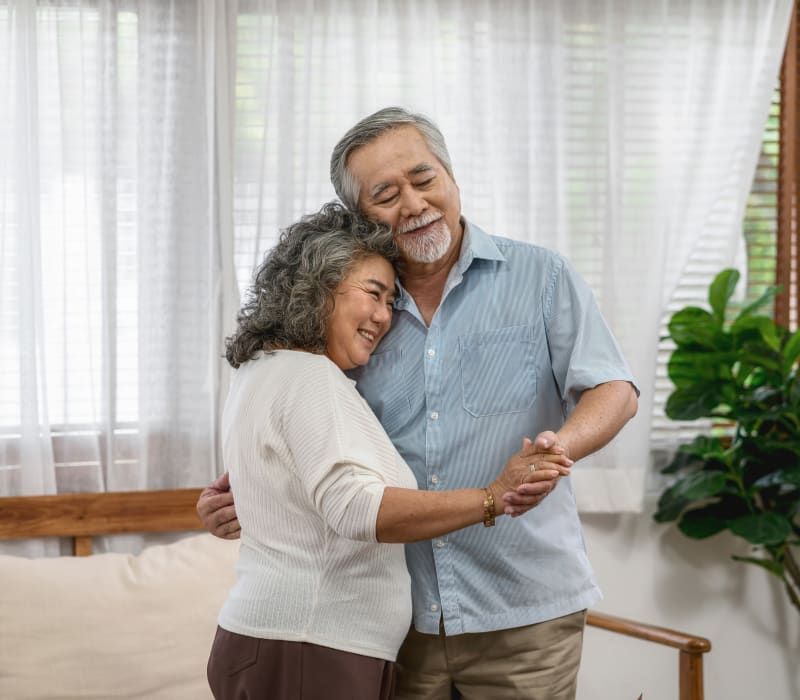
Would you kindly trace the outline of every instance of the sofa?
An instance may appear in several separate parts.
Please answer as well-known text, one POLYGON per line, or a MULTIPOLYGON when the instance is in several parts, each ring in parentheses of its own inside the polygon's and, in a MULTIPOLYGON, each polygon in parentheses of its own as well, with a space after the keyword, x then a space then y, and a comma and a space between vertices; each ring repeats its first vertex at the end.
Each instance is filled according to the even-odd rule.
MULTIPOLYGON (((211 697, 204 672, 216 625, 216 617, 232 584, 239 543, 197 533, 202 527, 195 511, 199 488, 158 491, 0 498, 0 540, 59 537, 70 546, 73 556, 33 558, 0 554, 0 700, 75 700, 82 699, 201 700, 211 697), (135 554, 94 553, 95 537, 130 533, 179 533, 175 542, 148 545, 135 554)), ((678 649, 679 700, 703 700, 703 656, 711 647, 705 638, 590 611, 586 623, 597 628, 678 649)))
POLYGON ((9 700, 146 698, 150 700, 199 700, 212 697, 206 682, 205 668, 216 625, 216 616, 233 581, 239 543, 217 539, 209 534, 193 534, 171 544, 148 546, 138 555, 107 553, 84 557, 65 556, 33 559, 0 555, 0 697, 9 700))

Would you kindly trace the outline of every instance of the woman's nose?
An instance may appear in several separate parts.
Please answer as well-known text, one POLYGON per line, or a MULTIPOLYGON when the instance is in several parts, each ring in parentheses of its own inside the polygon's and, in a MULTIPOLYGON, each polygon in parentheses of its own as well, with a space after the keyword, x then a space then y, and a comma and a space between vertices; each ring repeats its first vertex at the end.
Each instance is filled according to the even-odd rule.
POLYGON ((380 303, 374 313, 373 317, 376 322, 383 323, 390 323, 392 316, 392 309, 386 304, 380 303))

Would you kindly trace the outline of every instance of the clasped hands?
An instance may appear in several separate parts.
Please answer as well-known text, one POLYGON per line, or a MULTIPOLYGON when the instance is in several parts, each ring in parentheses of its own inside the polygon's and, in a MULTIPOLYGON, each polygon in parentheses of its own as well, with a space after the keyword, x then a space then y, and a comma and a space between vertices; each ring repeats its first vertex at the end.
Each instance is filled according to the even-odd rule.
MULTIPOLYGON (((568 456, 566 448, 560 443, 555 433, 550 430, 539 434, 534 441, 524 438, 521 452, 512 456, 499 476, 488 487, 494 496, 497 512, 516 517, 539 505, 556 486, 561 476, 568 476, 573 462, 568 456)), ((197 504, 198 515, 207 529, 217 536, 226 539, 237 539, 240 535, 240 527, 228 478, 227 471, 202 492, 197 504)))
POLYGON ((490 487, 497 503, 502 504, 497 510, 513 517, 521 515, 542 502, 556 487, 561 476, 569 476, 573 461, 568 457, 567 450, 560 442, 554 432, 546 431, 539 434, 534 441, 524 438, 522 450, 510 458, 503 471, 490 487))

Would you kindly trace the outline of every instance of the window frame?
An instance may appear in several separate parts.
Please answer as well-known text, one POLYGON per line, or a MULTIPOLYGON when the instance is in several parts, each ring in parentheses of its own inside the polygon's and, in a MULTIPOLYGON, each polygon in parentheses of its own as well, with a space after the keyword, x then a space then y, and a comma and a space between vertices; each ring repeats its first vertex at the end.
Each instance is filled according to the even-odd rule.
POLYGON ((800 235, 798 217, 798 186, 800 182, 800 142, 798 136, 798 107, 800 75, 798 71, 798 16, 800 12, 800 3, 794 3, 780 75, 780 103, 777 236, 776 257, 776 284, 782 288, 775 301, 775 320, 793 331, 798 328, 798 299, 800 295, 800 235))

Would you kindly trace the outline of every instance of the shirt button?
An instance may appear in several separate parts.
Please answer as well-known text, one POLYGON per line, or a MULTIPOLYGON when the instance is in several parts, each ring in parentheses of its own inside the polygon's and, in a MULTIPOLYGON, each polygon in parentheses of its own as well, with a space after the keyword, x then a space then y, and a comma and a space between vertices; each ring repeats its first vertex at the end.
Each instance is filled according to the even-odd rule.
POLYGON ((427 355, 432 358, 435 356, 435 351, 433 348, 429 348, 427 351, 427 355))
POLYGON ((438 484, 440 480, 438 476, 438 475, 433 474, 431 478, 431 483, 434 484, 438 484))
POLYGON ((430 606, 430 610, 433 612, 437 612, 439 609, 439 608, 438 604, 435 604, 435 603, 430 606))
POLYGON ((438 420, 439 415, 438 412, 434 411, 430 414, 431 421, 432 420, 438 420))
POLYGON ((442 548, 445 546, 445 542, 441 539, 437 539, 435 542, 436 547, 441 548, 442 548))

